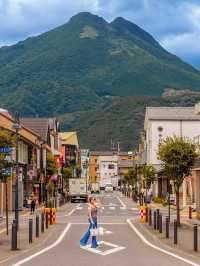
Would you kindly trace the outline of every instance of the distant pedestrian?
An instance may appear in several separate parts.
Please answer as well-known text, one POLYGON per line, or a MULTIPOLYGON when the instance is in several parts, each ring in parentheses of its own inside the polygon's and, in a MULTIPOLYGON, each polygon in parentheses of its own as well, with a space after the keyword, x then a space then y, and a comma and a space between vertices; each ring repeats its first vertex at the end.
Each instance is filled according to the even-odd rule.
POLYGON ((31 203, 31 214, 34 214, 35 212, 36 203, 34 198, 32 198, 31 203))
MULTIPOLYGON (((82 238, 81 237, 80 244, 82 246, 86 246, 89 240, 91 233, 91 229, 97 229, 97 221, 98 205, 95 198, 93 197, 92 196, 89 200, 88 209, 88 214, 89 226, 86 232, 82 238)), ((92 235, 92 248, 97 248, 98 246, 97 240, 95 235, 92 235)))

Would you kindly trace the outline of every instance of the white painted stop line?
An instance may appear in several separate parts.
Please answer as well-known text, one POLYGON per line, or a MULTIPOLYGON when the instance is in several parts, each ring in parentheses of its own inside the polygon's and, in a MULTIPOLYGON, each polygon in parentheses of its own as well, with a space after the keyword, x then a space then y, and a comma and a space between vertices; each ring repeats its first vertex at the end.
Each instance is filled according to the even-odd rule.
POLYGON ((115 207, 111 207, 113 206, 109 207, 110 210, 115 210, 115 207))

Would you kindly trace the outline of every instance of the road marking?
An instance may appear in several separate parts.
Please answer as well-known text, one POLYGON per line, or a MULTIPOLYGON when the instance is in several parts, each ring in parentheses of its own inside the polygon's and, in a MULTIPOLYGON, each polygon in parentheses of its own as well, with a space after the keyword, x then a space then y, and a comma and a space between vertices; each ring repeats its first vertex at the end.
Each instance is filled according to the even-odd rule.
MULTIPOLYGON (((100 225, 127 225, 127 223, 116 223, 118 222, 114 223, 105 222, 101 222, 97 224, 100 225)), ((76 222, 78 223, 75 222, 70 223, 73 225, 87 225, 89 224, 85 222, 86 223, 82 222, 84 223, 80 223, 76 222)))
POLYGON ((126 207, 126 206, 122 200, 117 196, 118 201, 119 201, 122 206, 122 207, 126 207))
POLYGON ((76 211, 78 207, 80 207, 81 204, 77 204, 79 205, 75 207, 77 208, 72 209, 70 212, 65 215, 65 217, 70 216, 76 211))
POLYGON ((104 256, 109 255, 113 253, 115 253, 125 249, 125 247, 119 246, 108 242, 102 241, 98 242, 98 243, 100 247, 95 249, 96 248, 91 248, 91 244, 90 244, 86 246, 79 246, 83 249, 91 252, 96 254, 104 256), (107 250, 105 251, 101 251, 99 248, 102 246, 106 246, 111 247, 107 250))
POLYGON ((126 210, 128 208, 124 207, 120 207, 121 210, 126 210))
POLYGON ((37 257, 42 254, 46 252, 60 244, 69 230, 71 226, 71 223, 69 223, 65 228, 59 237, 54 243, 38 252, 34 253, 33 255, 29 256, 26 258, 14 264, 11 265, 14 266, 18 266, 22 265, 27 262, 30 261, 36 257, 37 257))
POLYGON ((111 206, 108 208, 111 210, 115 210, 115 207, 111 206))
POLYGON ((136 208, 130 208, 130 210, 134 211, 138 211, 138 209, 136 208))
POLYGON ((186 263, 193 266, 200 266, 200 264, 195 263, 178 255, 176 255, 176 254, 161 248, 149 242, 140 232, 136 227, 132 224, 131 219, 127 219, 127 223, 129 224, 131 228, 142 241, 143 242, 147 245, 154 249, 159 251, 163 253, 173 257, 186 263))
POLYGON ((78 210, 82 210, 84 208, 81 206, 76 208, 78 210))

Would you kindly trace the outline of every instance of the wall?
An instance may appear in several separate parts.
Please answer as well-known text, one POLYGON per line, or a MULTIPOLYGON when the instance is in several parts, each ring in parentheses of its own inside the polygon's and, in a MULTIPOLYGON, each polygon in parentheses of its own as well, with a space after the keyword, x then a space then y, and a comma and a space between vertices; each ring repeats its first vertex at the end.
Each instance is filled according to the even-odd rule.
POLYGON ((147 162, 154 165, 160 165, 160 161, 158 160, 157 156, 159 141, 169 136, 173 137, 174 135, 179 136, 187 137, 193 140, 193 138, 199 135, 200 133, 200 121, 150 121, 148 122, 147 131, 147 162), (163 127, 163 131, 159 131, 158 129, 159 127, 163 127))

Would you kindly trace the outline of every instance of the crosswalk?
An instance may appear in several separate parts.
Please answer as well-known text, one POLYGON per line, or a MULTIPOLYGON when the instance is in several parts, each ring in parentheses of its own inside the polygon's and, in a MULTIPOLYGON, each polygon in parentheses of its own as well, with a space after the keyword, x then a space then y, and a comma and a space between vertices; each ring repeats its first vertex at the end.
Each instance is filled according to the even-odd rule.
MULTIPOLYGON (((110 205, 105 205, 102 207, 100 209, 101 212, 109 210, 113 211, 117 210, 126 211, 138 211, 138 209, 136 208, 123 206, 119 206, 114 204, 108 204, 110 205)), ((78 211, 80 211, 84 209, 84 207, 82 206, 77 206, 76 209, 78 211)))

